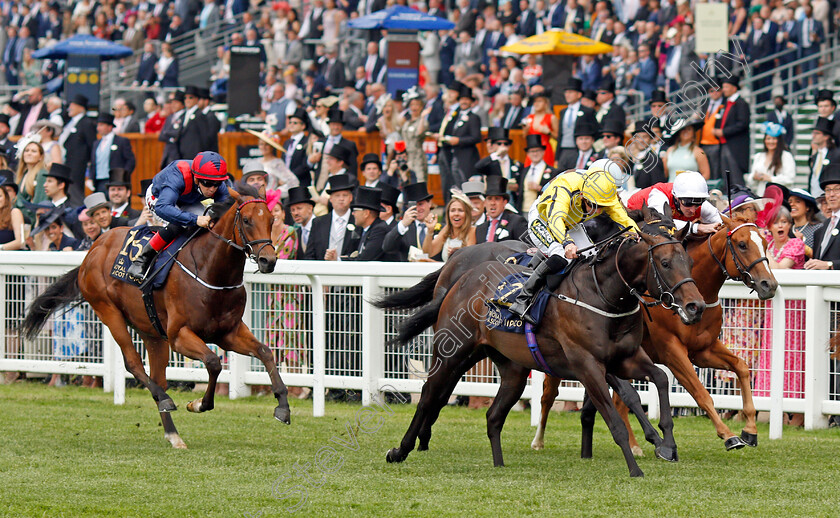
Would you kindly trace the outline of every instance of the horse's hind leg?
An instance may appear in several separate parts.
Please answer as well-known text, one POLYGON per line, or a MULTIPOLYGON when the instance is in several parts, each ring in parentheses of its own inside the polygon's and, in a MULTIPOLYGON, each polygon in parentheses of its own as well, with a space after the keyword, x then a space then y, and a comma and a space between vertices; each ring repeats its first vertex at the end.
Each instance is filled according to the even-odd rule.
POLYGON ((164 389, 148 376, 145 371, 142 360, 134 345, 125 320, 121 312, 113 306, 103 308, 98 305, 94 309, 100 319, 109 329, 114 339, 120 347, 123 354, 126 369, 141 383, 148 388, 157 404, 160 412, 169 412, 177 409, 171 398, 164 389))
POLYGON ((504 466, 500 437, 502 429, 510 410, 520 398, 525 388, 530 370, 514 363, 493 350, 490 354, 499 371, 501 382, 498 392, 486 415, 487 423, 487 434, 491 444, 494 466, 499 467, 504 466))
POLYGON ((270 377, 273 392, 279 404, 275 409, 274 414, 275 419, 285 424, 290 424, 290 409, 288 403, 288 391, 278 371, 274 357, 270 349, 258 340, 244 323, 240 323, 237 329, 225 337, 220 344, 223 349, 247 356, 259 358, 264 365, 270 377))
POLYGON ((607 381, 614 390, 614 396, 613 401, 628 430, 630 444, 635 456, 643 456, 643 453, 636 439, 629 422, 628 415, 628 411, 632 411, 642 428, 647 441, 657 447, 661 445, 663 441, 649 420, 642 406, 640 398, 635 388, 627 381, 607 373, 607 381))
MULTIPOLYGON (((156 383, 165 391, 167 387, 166 370, 169 360, 169 346, 166 340, 145 338, 144 340, 149 357, 150 377, 156 383)), ((187 446, 178 433, 171 416, 171 412, 161 412, 160 415, 166 438, 174 448, 183 449, 187 449, 187 446)))
POLYGON ((208 387, 203 397, 192 401, 186 406, 189 411, 199 413, 214 409, 214 396, 217 379, 222 369, 221 361, 218 355, 209 349, 204 341, 199 338, 189 327, 182 327, 172 341, 172 349, 176 352, 192 359, 204 362, 208 375, 208 387))
POLYGON ((558 388, 561 380, 547 374, 544 379, 543 388, 543 393, 540 401, 541 407, 541 418, 534 438, 531 444, 531 448, 535 450, 542 450, 544 447, 544 435, 550 411, 559 392, 558 388))

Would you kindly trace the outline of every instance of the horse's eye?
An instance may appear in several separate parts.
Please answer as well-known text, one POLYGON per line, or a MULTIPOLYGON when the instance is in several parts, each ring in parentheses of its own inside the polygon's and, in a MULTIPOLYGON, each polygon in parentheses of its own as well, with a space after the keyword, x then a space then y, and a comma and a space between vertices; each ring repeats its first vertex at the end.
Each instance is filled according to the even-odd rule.
POLYGON ((245 217, 243 217, 243 223, 247 225, 250 225, 251 222, 249 218, 245 217))
POLYGON ((748 247, 746 242, 740 242, 738 245, 740 249, 746 251, 748 247))
POLYGON ((670 263, 668 260, 664 260, 664 258, 661 262, 663 268, 669 269, 670 267, 670 263))

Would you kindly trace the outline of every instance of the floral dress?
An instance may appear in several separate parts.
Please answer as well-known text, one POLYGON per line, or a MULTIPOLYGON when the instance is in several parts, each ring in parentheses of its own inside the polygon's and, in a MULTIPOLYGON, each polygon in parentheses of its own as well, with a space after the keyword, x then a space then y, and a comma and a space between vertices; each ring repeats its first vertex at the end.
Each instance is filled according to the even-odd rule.
MULTIPOLYGON (((299 287, 290 285, 279 285, 274 293, 268 293, 267 306, 266 332, 268 345, 278 352, 277 363, 289 366, 300 366, 306 359, 302 357, 303 339, 299 314, 303 295, 299 287)), ((295 260, 298 242, 299 229, 298 225, 288 225, 274 241, 277 259, 295 260)))
POLYGON ((402 137, 406 144, 406 150, 408 157, 408 166, 417 176, 417 182, 425 181, 427 174, 427 160, 426 155, 423 149, 423 143, 425 139, 425 124, 419 119, 405 122, 400 129, 402 137), (422 128, 423 132, 419 132, 422 128))
MULTIPOLYGON (((805 313, 805 300, 785 300, 785 324, 784 343, 779 345, 785 347, 783 397, 788 398, 804 398, 805 313)), ((755 375, 754 392, 757 397, 769 397, 770 388, 772 345, 772 319, 771 303, 768 301, 763 336, 766 347, 762 349, 758 362, 758 370, 755 375)), ((771 256, 778 262, 788 257, 795 262, 791 269, 802 269, 805 262, 805 246, 802 240, 795 238, 789 239, 778 251, 772 237, 768 236, 767 256, 771 256)))

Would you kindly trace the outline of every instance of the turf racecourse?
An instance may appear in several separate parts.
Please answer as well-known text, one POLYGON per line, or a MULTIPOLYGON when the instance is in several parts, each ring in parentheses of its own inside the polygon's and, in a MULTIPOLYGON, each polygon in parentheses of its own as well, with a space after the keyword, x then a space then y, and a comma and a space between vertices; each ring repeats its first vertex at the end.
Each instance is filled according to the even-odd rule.
POLYGON ((529 447, 533 432, 526 412, 512 412, 503 435, 507 468, 493 469, 483 411, 446 407, 434 430, 430 452, 413 452, 403 465, 386 465, 384 451, 398 444, 415 408, 407 404, 362 413, 362 427, 356 422, 360 405, 326 404, 327 418, 312 418, 310 401, 292 400, 292 424, 289 428, 272 419, 273 399, 256 397, 235 401, 219 398, 214 411, 201 415, 187 413, 184 406, 196 395, 172 392, 180 410, 173 415, 189 450, 175 451, 166 443, 148 392, 129 389, 125 406, 113 406, 110 393, 73 387, 57 388, 21 383, 0 387, 0 516, 74 517, 79 516, 281 516, 297 505, 297 516, 496 516, 519 515, 572 516, 837 516, 838 504, 836 458, 840 448, 840 433, 836 429, 811 432, 786 428, 784 440, 768 441, 766 425, 759 427, 759 448, 726 452, 705 418, 679 418, 675 424, 681 462, 674 464, 653 460, 650 446, 640 464, 647 477, 631 480, 621 455, 600 418, 596 424, 594 460, 579 459, 579 423, 577 414, 553 414, 544 451, 534 452, 529 447), (294 464, 310 466, 309 481, 293 474, 294 464))

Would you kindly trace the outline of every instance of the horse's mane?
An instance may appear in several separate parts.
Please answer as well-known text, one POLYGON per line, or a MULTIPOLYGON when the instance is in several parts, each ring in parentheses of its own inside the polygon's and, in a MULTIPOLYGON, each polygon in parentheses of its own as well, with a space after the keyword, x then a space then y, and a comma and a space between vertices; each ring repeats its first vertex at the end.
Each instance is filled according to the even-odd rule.
MULTIPOLYGON (((232 207, 236 204, 236 200, 231 195, 225 200, 216 202, 211 205, 208 213, 215 222, 219 219, 232 207)), ((262 198, 256 188, 246 184, 241 184, 236 187, 236 192, 243 196, 247 196, 255 198, 262 198)))

